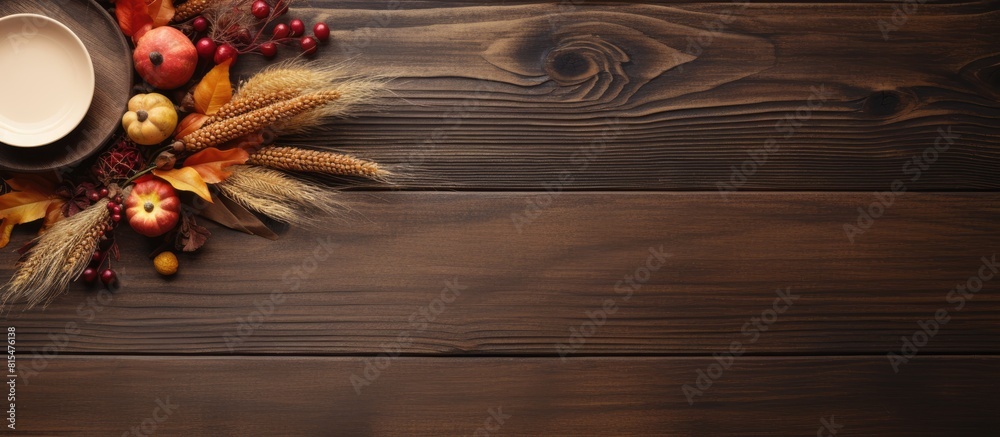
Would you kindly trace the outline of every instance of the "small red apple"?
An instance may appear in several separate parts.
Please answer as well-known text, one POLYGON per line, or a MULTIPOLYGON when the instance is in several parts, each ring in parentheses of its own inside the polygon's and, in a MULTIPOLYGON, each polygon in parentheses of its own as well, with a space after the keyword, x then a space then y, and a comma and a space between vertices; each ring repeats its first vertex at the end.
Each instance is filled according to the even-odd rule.
POLYGON ((131 227, 138 233, 145 236, 152 237, 163 235, 177 225, 181 203, 172 186, 164 181, 150 177, 144 177, 135 183, 126 201, 126 213, 131 227))
POLYGON ((178 30, 169 26, 162 26, 146 32, 138 41, 133 56, 135 67, 144 80, 157 88, 166 90, 180 87, 189 81, 194 74, 198 59, 198 52, 188 37, 178 30))

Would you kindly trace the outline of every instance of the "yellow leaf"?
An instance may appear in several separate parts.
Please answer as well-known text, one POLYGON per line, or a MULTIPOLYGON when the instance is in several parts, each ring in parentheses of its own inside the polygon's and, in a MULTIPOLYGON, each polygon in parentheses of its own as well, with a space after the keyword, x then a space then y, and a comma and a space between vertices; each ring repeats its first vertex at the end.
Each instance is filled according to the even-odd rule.
POLYGON ((179 190, 192 192, 208 202, 212 202, 211 196, 205 181, 199 173, 195 169, 188 167, 174 169, 165 171, 161 170, 153 170, 153 174, 171 184, 175 189, 179 190))
POLYGON ((12 229, 16 225, 26 223, 40 219, 46 216, 49 206, 54 200, 47 194, 35 191, 17 191, 0 196, 0 223, 0 249, 8 244, 12 229))
POLYGON ((173 0, 145 0, 147 11, 153 22, 153 27, 159 27, 169 24, 175 14, 175 9, 173 5, 173 0))
POLYGON ((9 242, 10 238, 14 225, 12 224, 8 225, 8 220, 0 220, 0 248, 5 247, 9 242))
POLYGON ((237 164, 244 164, 249 158, 248 152, 242 149, 230 149, 223 151, 216 148, 208 148, 187 158, 184 162, 185 168, 192 168, 198 172, 205 182, 212 184, 219 183, 230 177, 231 173, 227 168, 232 165, 237 164))
POLYGON ((210 70, 195 88, 193 95, 195 103, 195 108, 198 113, 209 115, 215 115, 221 107, 232 99, 232 86, 230 82, 229 69, 232 59, 215 66, 211 71, 210 70))

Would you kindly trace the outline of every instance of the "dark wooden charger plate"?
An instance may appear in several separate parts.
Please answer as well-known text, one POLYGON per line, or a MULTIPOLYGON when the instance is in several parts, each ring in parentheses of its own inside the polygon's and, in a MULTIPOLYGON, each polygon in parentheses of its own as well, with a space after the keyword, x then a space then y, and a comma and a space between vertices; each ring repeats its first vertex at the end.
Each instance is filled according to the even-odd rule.
POLYGON ((49 145, 33 148, 19 148, 0 143, 0 169, 25 172, 33 172, 72 167, 97 151, 116 133, 132 92, 133 82, 133 71, 130 45, 118 28, 115 19, 93 0, 53 0, 9 1, 0 1, 0 16, 22 13, 33 13, 47 16, 63 23, 79 37, 89 51, 95 71, 95 92, 90 109, 80 125, 65 137, 49 145))

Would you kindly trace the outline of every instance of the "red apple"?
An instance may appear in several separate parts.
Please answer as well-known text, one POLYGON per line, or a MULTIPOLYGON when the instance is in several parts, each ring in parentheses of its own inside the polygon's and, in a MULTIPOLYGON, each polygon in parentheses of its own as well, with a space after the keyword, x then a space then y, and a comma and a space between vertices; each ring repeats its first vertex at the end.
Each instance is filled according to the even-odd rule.
POLYGON ((131 192, 126 200, 126 213, 131 227, 139 234, 150 237, 156 237, 164 234, 176 226, 178 222, 181 203, 175 191, 171 185, 161 180, 153 178, 141 178, 133 187, 131 192))
POLYGON ((187 83, 193 75, 198 61, 198 53, 194 45, 181 31, 169 26, 162 26, 146 32, 138 41, 133 56, 135 67, 144 80, 159 89, 172 89, 177 88, 187 83))

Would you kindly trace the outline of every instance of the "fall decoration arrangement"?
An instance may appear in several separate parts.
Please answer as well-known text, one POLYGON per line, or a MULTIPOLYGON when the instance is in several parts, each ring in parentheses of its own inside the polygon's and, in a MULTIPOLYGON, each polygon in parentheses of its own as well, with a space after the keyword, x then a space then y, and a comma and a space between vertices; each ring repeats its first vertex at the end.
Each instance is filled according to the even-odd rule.
POLYGON ((291 0, 189 0, 175 5, 172 0, 116 0, 114 12, 123 33, 134 41, 133 66, 150 90, 133 96, 122 118, 122 134, 93 160, 58 179, 55 174, 18 174, 6 179, 0 200, 0 247, 7 246, 14 225, 43 220, 40 235, 23 247, 17 269, 2 291, 2 305, 25 301, 27 308, 48 303, 77 280, 114 287, 118 279, 114 266, 121 254, 114 235, 124 227, 163 242, 151 265, 164 276, 178 272, 177 252, 197 251, 211 235, 198 221, 201 217, 239 231, 270 238, 277 238, 259 217, 298 226, 309 226, 342 211, 331 188, 300 175, 321 174, 382 180, 389 174, 375 162, 329 151, 293 147, 280 142, 286 134, 306 132, 332 117, 349 115, 354 107, 373 98, 384 87, 384 80, 344 75, 338 69, 305 62, 283 62, 261 71, 234 88, 228 72, 241 55, 275 56, 279 46, 291 46, 310 56, 331 36, 325 23, 316 23, 308 36, 303 20, 282 21, 291 0))

